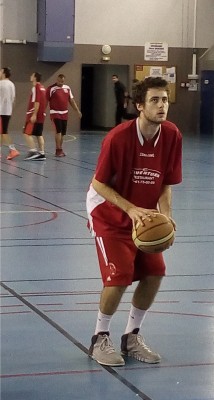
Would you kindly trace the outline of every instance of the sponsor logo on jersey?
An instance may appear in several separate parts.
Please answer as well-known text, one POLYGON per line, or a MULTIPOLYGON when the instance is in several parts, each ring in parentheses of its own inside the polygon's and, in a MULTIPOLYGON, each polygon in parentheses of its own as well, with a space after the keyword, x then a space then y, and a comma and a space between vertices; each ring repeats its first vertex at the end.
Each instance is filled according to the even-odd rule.
POLYGON ((139 155, 142 157, 154 157, 154 153, 145 153, 141 152, 139 155))
POLYGON ((146 168, 140 169, 141 168, 136 168, 132 170, 132 180, 134 183, 141 184, 149 184, 153 185, 159 179, 161 175, 161 172, 159 171, 146 168))

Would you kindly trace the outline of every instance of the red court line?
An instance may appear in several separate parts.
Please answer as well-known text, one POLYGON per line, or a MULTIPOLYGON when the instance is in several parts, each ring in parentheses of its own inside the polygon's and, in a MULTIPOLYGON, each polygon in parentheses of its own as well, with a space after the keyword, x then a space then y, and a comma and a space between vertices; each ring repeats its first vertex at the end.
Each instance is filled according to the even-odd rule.
POLYGON ((92 370, 74 371, 57 371, 45 372, 31 373, 13 374, 4 374, 0 375, 0 378, 12 378, 27 377, 44 376, 63 375, 80 374, 87 373, 91 373, 104 372, 100 369, 101 370, 96 369, 98 370, 92 370))
POLYGON ((45 220, 38 222, 31 223, 27 224, 18 225, 8 226, 4 226, 0 228, 2 229, 8 229, 21 227, 25 227, 34 226, 42 224, 53 221, 54 220, 58 217, 58 213, 56 212, 51 212, 52 216, 49 218, 45 220))
MULTIPOLYGON (((154 304, 163 304, 180 303, 180 301, 172 301, 168 300, 170 301, 154 301, 153 305, 154 304)), ((74 304, 81 305, 92 305, 99 304, 99 302, 77 302, 74 304)), ((130 304, 130 301, 123 301, 121 302, 119 303, 121 304, 130 304)))
POLYGON ((20 314, 28 314, 33 312, 30 311, 13 311, 9 312, 0 312, 0 315, 5 315, 20 314))
MULTIPOLYGON (((150 310, 148 311, 149 313, 158 314, 177 315, 184 316, 197 317, 214 318, 214 315, 210 315, 191 313, 172 312, 164 311, 154 311, 150 310)), ((51 312, 83 312, 81 311, 88 312, 95 312, 98 310, 96 309, 58 309, 52 310, 43 310, 43 311, 48 313, 51 312)), ((129 309, 126 310, 118 309, 117 312, 129 312, 129 309)))
MULTIPOLYGON (((96 295, 96 294, 100 295, 100 290, 98 291, 54 291, 34 292, 21 292, 21 295, 27 297, 39 297, 44 296, 42 297, 51 296, 75 296, 92 295, 96 295)), ((182 292, 192 293, 196 292, 197 293, 201 292, 204 293, 213 292, 214 290, 214 289, 189 289, 187 290, 160 290, 159 293, 168 293, 175 292, 184 293, 182 292)), ((0 295, 0 297, 6 298, 13 297, 7 293, 4 293, 0 295)), ((133 292, 131 291, 127 291, 126 294, 133 294, 133 292)))
MULTIPOLYGON (((43 208, 45 207, 34 206, 36 205, 31 205, 11 203, 4 203, 6 204, 10 204, 22 206, 26 207, 31 208, 42 210, 42 211, 51 213, 52 216, 49 218, 39 222, 37 222, 26 224, 10 226, 1 226, 1 229, 9 229, 13 228, 22 227, 38 225, 55 220, 57 217, 58 219, 58 215, 57 211, 53 211, 48 209, 43 208)), ((4 204, 3 202, 2 204, 4 204)))
MULTIPOLYGON (((214 315, 199 314, 193 313, 187 313, 163 311, 154 311, 150 310, 149 313, 156 314, 175 315, 182 316, 195 317, 210 318, 214 318, 214 315)), ((97 312, 97 308, 95 309, 47 309, 42 310, 43 312, 48 313, 68 312, 97 312)), ((31 313, 31 311, 18 311, 16 312, 1 312, 0 315, 4 315, 17 314, 31 313)), ((118 309, 118 312, 129 312, 129 309, 124 310, 120 309, 118 309)))
MULTIPOLYGON (((71 371, 60 371, 38 372, 32 373, 2 374, 1 373, 0 378, 18 378, 27 377, 44 376, 65 375, 81 374, 90 373, 100 373, 104 371, 101 369, 89 369, 87 370, 83 370, 79 371, 75 370, 71 371)), ((214 363, 188 363, 190 364, 159 365, 161 364, 155 365, 156 364, 150 365, 142 365, 138 367, 120 367, 120 370, 130 371, 135 370, 143 370, 158 368, 158 369, 167 368, 179 368, 200 367, 206 367, 213 366, 214 364, 214 363)))
POLYGON ((192 301, 192 303, 201 304, 214 304, 214 302, 212 301, 192 301))
POLYGON ((37 306, 56 306, 59 305, 57 306, 65 305, 62 303, 36 303, 37 306))
POLYGON ((18 307, 22 307, 25 305, 0 305, 0 308, 5 308, 18 307))

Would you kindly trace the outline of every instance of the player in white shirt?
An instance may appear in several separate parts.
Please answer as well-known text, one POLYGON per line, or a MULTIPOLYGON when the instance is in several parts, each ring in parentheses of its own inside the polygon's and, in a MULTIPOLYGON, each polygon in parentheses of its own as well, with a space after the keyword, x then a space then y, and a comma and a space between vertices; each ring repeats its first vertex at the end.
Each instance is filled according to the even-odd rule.
POLYGON ((7 157, 8 160, 11 160, 16 157, 21 153, 16 149, 8 132, 8 128, 13 109, 13 105, 15 100, 15 87, 14 83, 10 79, 11 73, 10 68, 6 67, 0 70, 0 99, 1 97, 0 104, 0 124, 1 140, 1 144, 5 144, 9 149, 9 153, 7 157))

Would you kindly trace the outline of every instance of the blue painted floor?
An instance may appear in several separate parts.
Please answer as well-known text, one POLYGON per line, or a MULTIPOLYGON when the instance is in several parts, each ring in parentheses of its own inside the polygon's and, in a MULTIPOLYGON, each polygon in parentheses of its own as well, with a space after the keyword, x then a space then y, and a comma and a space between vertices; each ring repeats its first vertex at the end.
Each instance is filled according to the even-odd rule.
MULTIPOLYGON (((67 157, 55 159, 53 134, 45 134, 47 161, 23 161, 27 151, 24 145, 22 135, 13 133, 14 140, 22 155, 13 161, 6 161, 7 148, 2 148, 1 169, 1 372, 1 400, 133 400, 137 398, 147 400, 214 400, 214 137, 196 137, 184 135, 184 176, 182 184, 175 187, 173 193, 174 217, 178 226, 175 245, 165 253, 167 273, 157 297, 145 321, 143 333, 148 343, 163 356, 161 365, 148 365, 129 359, 125 366, 118 368, 102 367, 87 357, 87 350, 94 331, 100 292, 102 285, 98 268, 94 242, 86 227, 85 197, 88 185, 93 174, 101 141, 105 134, 101 132, 66 135, 65 149, 67 157)), ((134 287, 129 287, 112 322, 112 339, 119 349, 120 337, 124 332, 129 311, 129 305, 134 287)))

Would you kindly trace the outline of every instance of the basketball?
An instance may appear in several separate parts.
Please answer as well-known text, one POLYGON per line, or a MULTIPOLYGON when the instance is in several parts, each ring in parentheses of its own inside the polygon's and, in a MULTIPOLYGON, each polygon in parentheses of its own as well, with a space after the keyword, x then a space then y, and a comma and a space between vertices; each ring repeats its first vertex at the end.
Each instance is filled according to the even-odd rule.
POLYGON ((169 248, 173 244, 174 238, 174 228, 172 224, 168 218, 164 215, 157 212, 151 221, 147 218, 143 220, 143 226, 138 224, 135 228, 133 228, 132 234, 132 238, 137 248, 142 251, 146 253, 157 253, 162 252, 169 248))

